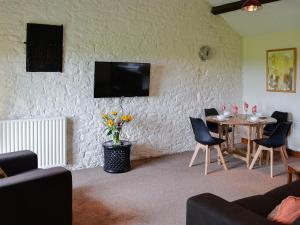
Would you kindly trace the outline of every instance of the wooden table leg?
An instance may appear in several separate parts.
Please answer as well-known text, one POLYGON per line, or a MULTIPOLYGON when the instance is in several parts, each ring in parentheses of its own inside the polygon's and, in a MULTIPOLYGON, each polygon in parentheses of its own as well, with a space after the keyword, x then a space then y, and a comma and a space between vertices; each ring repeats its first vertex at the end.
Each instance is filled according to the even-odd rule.
MULTIPOLYGON (((254 155, 256 153, 257 147, 255 142, 253 140, 252 143, 252 155, 254 155)), ((254 137, 255 139, 259 137, 259 126, 252 127, 256 130, 255 131, 254 137)))
POLYGON ((223 138, 223 126, 222 125, 218 125, 219 138, 223 138))
POLYGON ((248 126, 249 130, 248 128, 248 142, 247 146, 246 161, 247 167, 248 169, 250 165, 251 147, 251 142, 252 130, 252 126, 248 126))
MULTIPOLYGON (((257 138, 260 139, 264 138, 263 137, 263 129, 264 125, 262 124, 258 126, 258 134, 257 138)), ((262 165, 263 155, 263 151, 260 155, 259 163, 260 167, 262 165)))
POLYGON ((226 142, 226 146, 228 150, 230 148, 229 143, 228 130, 228 125, 226 125, 225 128, 225 132, 226 142))
POLYGON ((235 125, 233 125, 232 128, 232 138, 231 143, 232 141, 231 145, 231 149, 234 149, 235 143, 234 139, 235 135, 235 125))
MULTIPOLYGON (((219 138, 223 138, 223 127, 220 123, 218 126, 219 138)), ((221 160, 219 156, 219 153, 217 156, 218 160, 218 164, 221 165, 221 160)))

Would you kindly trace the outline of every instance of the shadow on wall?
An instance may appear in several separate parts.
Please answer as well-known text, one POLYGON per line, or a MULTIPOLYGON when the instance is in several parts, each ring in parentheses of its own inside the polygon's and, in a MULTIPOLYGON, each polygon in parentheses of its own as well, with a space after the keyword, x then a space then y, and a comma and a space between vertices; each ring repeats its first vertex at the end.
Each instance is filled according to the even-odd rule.
POLYGON ((67 119, 67 164, 69 165, 73 165, 73 139, 74 127, 74 123, 72 119, 68 118, 67 119))
POLYGON ((150 83, 149 96, 152 97, 157 97, 159 96, 160 88, 160 84, 161 78, 163 74, 164 67, 163 65, 151 64, 151 68, 150 83))
MULTIPOLYGON (((73 225, 123 225, 132 220, 138 217, 135 213, 131 211, 126 213, 126 209, 122 208, 122 213, 118 212, 117 208, 112 206, 110 207, 99 201, 87 195, 87 193, 92 194, 91 188, 87 187, 83 187, 79 188, 75 188, 73 194, 73 225)), ((99 197, 98 195, 94 198, 99 197)))
POLYGON ((147 167, 153 167, 157 165, 158 167, 162 162, 162 161, 166 160, 165 157, 160 157, 161 155, 160 156, 156 156, 148 158, 146 158, 138 160, 133 160, 131 163, 132 170, 134 170, 147 167))
POLYGON ((132 156, 132 160, 141 159, 149 158, 153 157, 157 157, 162 155, 164 154, 163 151, 161 151, 148 144, 133 144, 131 158, 132 156))

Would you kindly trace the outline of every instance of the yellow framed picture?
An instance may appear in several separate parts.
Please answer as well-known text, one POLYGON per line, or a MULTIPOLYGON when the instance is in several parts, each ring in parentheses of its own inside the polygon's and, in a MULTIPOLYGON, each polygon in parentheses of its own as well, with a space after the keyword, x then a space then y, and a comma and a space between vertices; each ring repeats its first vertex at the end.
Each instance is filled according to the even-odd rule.
POLYGON ((297 48, 287 48, 284 49, 267 50, 267 64, 266 87, 267 91, 272 92, 285 92, 296 93, 296 81, 297 67, 296 69, 297 63, 297 48))

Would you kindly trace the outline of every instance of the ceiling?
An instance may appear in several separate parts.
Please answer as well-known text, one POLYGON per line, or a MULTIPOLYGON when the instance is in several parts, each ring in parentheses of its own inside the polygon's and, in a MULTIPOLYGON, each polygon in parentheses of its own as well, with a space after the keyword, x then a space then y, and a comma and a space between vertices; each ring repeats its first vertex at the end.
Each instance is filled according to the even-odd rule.
MULTIPOLYGON (((264 34, 278 32, 282 32, 296 30, 300 30, 300 0, 282 0, 280 1, 264 4, 262 10, 252 13, 248 13, 241 10, 234 11, 218 15, 223 17, 227 22, 230 25, 239 33, 243 36, 247 36, 264 34)), ((237 1, 238 0, 207 0, 212 6, 216 6, 237 1)))

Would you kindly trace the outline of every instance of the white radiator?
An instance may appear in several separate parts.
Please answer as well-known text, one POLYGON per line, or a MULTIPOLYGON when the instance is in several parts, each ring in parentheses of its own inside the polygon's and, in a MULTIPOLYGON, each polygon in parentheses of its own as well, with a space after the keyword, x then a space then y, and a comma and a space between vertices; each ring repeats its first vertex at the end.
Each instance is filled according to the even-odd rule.
POLYGON ((294 121, 293 120, 293 124, 291 130, 290 136, 288 138, 288 147, 293 150, 295 151, 299 151, 300 153, 300 122, 294 121))
POLYGON ((13 120, 0 120, 0 154, 2 153, 13 152, 23 150, 30 150, 34 152, 38 155, 38 163, 39 167, 48 167, 60 165, 66 165, 66 118, 50 118, 48 119, 35 119, 13 120))

